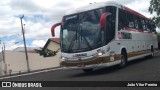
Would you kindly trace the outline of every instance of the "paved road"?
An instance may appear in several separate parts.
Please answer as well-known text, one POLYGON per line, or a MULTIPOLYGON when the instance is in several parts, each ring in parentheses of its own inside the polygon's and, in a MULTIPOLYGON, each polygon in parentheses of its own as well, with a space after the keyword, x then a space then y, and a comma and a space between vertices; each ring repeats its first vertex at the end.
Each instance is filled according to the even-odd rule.
MULTIPOLYGON (((2 81, 160 81, 160 55, 158 55, 151 59, 145 58, 141 59, 137 59, 136 61, 129 62, 127 66, 124 68, 119 69, 117 66, 96 70, 94 72, 90 73, 85 73, 81 70, 58 70, 46 72, 35 74, 27 76, 23 76, 14 78, 5 79, 2 81)), ((91 90, 104 90, 108 89, 110 90, 111 88, 91 88, 87 87, 89 88, 71 88, 67 87, 69 88, 46 88, 49 90, 70 90, 91 90)), ((143 88, 143 89, 148 90, 153 90, 153 88, 143 88)), ((122 88, 124 89, 118 88, 122 90, 127 89, 133 90, 130 88, 122 88)), ((142 88, 137 88, 137 89, 141 90, 142 88)), ((154 88, 154 90, 156 89, 158 90, 158 88, 154 88)), ((15 90, 17 90, 18 89, 14 89, 15 90)), ((39 90, 41 90, 40 88, 39 90)), ((135 88, 133 89, 134 90, 135 88)))

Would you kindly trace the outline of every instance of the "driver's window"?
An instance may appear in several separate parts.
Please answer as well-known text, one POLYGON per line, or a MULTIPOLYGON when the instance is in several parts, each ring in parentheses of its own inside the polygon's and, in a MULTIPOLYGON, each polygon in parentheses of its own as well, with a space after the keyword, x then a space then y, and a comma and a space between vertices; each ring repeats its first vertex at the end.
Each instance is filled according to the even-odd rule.
POLYGON ((116 14, 116 7, 111 6, 107 6, 109 7, 106 7, 106 12, 108 12, 112 14, 108 16, 107 15, 106 24, 106 34, 107 38, 109 41, 113 39, 115 36, 115 28, 116 14))

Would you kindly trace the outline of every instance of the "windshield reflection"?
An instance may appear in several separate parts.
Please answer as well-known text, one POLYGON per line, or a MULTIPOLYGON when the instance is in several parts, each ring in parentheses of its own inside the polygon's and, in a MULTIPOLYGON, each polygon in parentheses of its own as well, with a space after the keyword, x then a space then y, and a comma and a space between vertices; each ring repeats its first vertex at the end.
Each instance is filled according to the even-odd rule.
POLYGON ((67 52, 73 52, 82 51, 91 50, 91 49, 100 47, 100 43, 101 44, 103 40, 102 39, 103 30, 100 30, 100 23, 99 25, 100 18, 102 11, 103 10, 100 9, 96 10, 90 11, 83 13, 77 14, 64 17, 64 23, 62 25, 62 31, 61 35, 62 41, 62 51, 67 52))

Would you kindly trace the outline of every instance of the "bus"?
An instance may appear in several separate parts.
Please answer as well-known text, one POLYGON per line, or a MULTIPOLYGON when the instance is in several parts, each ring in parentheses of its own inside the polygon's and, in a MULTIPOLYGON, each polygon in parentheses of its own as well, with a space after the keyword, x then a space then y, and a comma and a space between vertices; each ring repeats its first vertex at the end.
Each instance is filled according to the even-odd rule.
POLYGON ((63 68, 70 69, 81 69, 85 72, 90 72, 96 68, 109 67, 109 66, 118 65, 122 67, 126 66, 127 62, 133 60, 144 57, 148 56, 149 57, 154 57, 154 53, 157 48, 158 48, 158 44, 156 35, 155 24, 153 21, 139 13, 127 7, 122 5, 115 2, 100 2, 102 3, 98 3, 90 4, 87 6, 71 10, 65 13, 63 17, 61 22, 59 23, 54 24, 51 29, 52 36, 55 36, 55 28, 60 25, 60 34, 61 60, 61 64, 60 64, 63 68))

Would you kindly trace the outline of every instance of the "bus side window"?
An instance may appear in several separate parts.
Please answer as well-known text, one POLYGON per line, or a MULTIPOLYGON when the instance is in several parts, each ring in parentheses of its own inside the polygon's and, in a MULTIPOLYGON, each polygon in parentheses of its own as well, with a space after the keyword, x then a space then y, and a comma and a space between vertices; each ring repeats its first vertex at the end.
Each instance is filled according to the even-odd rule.
POLYGON ((157 31, 155 29, 156 27, 154 23, 155 22, 149 21, 148 21, 146 25, 148 26, 146 27, 150 30, 149 31, 153 32, 157 31))
POLYGON ((115 36, 115 27, 116 13, 116 7, 111 6, 107 6, 106 8, 106 12, 108 12, 112 14, 108 16, 107 15, 106 22, 106 36, 108 37, 106 37, 109 41, 113 39, 115 36), (108 34, 109 34, 109 35, 108 36, 108 34))
POLYGON ((143 30, 142 23, 140 17, 137 17, 138 25, 138 29, 143 30))
POLYGON ((135 27, 134 23, 134 19, 132 14, 128 12, 127 11, 128 23, 128 27, 133 28, 135 27))
POLYGON ((148 22, 150 23, 150 27, 152 32, 156 32, 156 26, 154 22, 152 21, 148 22))
POLYGON ((137 16, 133 15, 134 19, 134 24, 136 29, 139 29, 138 18, 137 16))
POLYGON ((118 25, 118 30, 120 30, 124 28, 125 27, 127 27, 127 23, 126 12, 124 10, 120 9, 119 10, 119 18, 118 22, 119 20, 118 25))
POLYGON ((151 24, 147 19, 146 22, 146 30, 148 31, 152 31, 151 28, 152 30, 151 25, 151 24))
POLYGON ((141 19, 143 31, 144 29, 146 32, 147 27, 146 29, 146 23, 144 19, 141 19))
POLYGON ((115 22, 116 18, 116 7, 111 6, 107 6, 106 8, 106 12, 112 13, 111 14, 112 22, 115 22))
POLYGON ((135 28, 138 29, 143 30, 143 29, 140 17, 139 17, 135 15, 134 16, 134 20, 135 28))

